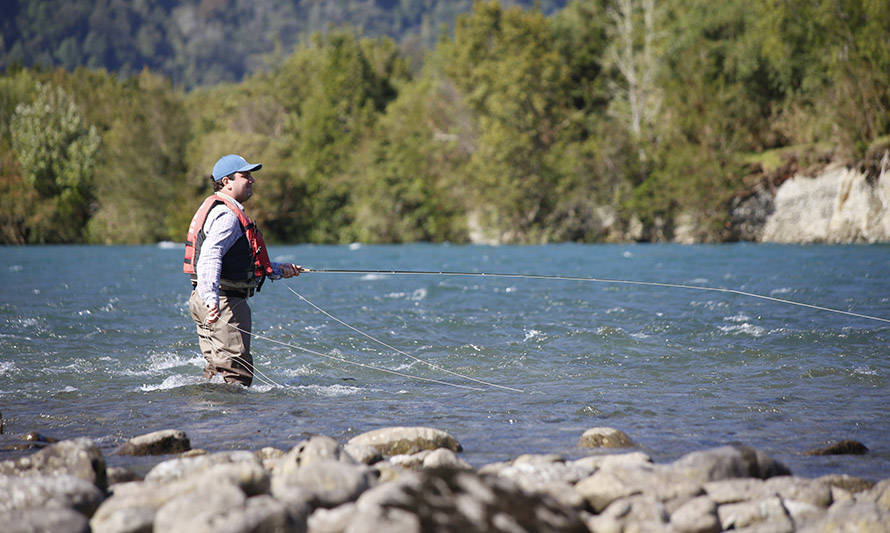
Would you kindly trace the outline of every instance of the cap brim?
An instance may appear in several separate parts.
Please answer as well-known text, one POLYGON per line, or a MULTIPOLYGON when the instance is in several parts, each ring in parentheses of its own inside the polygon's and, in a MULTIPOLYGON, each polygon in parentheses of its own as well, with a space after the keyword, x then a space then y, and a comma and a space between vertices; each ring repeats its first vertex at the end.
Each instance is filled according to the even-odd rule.
POLYGON ((236 172, 251 172, 256 171, 262 168, 262 164, 248 164, 248 165, 241 168, 235 171, 236 172))

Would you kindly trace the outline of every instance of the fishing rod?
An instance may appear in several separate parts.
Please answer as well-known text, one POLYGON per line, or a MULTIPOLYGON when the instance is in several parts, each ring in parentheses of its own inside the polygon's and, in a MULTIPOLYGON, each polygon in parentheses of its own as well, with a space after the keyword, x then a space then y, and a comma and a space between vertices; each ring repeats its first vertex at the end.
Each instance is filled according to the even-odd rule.
POLYGON ((475 272, 463 271, 390 270, 344 269, 319 269, 303 267, 299 272, 304 273, 383 275, 447 276, 453 276, 528 279, 553 280, 659 287, 715 292, 738 295, 845 315, 886 323, 890 323, 890 319, 821 306, 734 289, 671 283, 591 277, 536 274, 475 272))

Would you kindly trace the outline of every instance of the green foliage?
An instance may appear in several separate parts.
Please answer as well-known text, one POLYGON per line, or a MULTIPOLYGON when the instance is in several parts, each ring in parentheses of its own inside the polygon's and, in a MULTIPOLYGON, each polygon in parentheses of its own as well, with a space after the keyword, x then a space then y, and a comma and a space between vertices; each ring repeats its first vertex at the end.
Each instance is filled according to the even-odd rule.
POLYGON ((0 211, 0 243, 61 242, 140 243, 182 238, 196 206, 211 190, 208 174, 216 159, 230 152, 263 163, 249 208, 271 242, 335 242, 472 241, 514 242, 668 240, 677 226, 693 224, 695 238, 707 241, 725 239, 728 201, 744 186, 746 167, 776 165, 778 154, 812 159, 831 151, 842 163, 872 165, 890 128, 890 10, 879 0, 724 0, 574 0, 554 13, 563 2, 502 2, 218 0, 62 2, 16 2, 0 26, 0 211), (64 65, 68 70, 19 65, 64 65))
POLYGON ((74 100, 60 87, 38 83, 33 103, 22 103, 17 106, 11 120, 12 148, 20 165, 25 184, 35 190, 39 199, 38 214, 28 237, 29 242, 76 242, 81 240, 83 228, 89 216, 89 205, 92 198, 92 180, 100 138, 95 128, 86 124, 74 100))

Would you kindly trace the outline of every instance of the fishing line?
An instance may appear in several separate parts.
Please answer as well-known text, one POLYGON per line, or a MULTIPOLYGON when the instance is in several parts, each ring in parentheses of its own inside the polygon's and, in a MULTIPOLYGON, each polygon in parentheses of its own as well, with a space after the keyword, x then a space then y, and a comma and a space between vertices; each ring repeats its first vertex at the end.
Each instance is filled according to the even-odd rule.
POLYGON ((516 392, 524 392, 523 390, 492 383, 455 372, 414 356, 390 345, 347 323, 321 308, 297 292, 288 285, 287 289, 303 301, 315 309, 331 319, 373 341, 387 348, 416 361, 427 365, 434 369, 471 381, 488 386, 516 392))
POLYGON ((573 281, 660 287, 685 289, 733 294, 824 311, 877 321, 886 323, 890 323, 890 319, 832 308, 810 304, 734 289, 657 282, 588 277, 581 277, 537 274, 501 273, 491 273, 448 271, 379 270, 321 269, 302 268, 300 272, 339 274, 365 274, 398 275, 460 276, 504 278, 535 279, 573 281))
POLYGON ((421 377, 393 370, 357 362, 347 359, 319 352, 291 343, 281 341, 242 329, 242 328, 226 322, 227 325, 241 332, 263 340, 306 352, 314 355, 357 366, 412 379, 445 385, 475 391, 484 391, 484 389, 442 381, 434 379, 421 377))

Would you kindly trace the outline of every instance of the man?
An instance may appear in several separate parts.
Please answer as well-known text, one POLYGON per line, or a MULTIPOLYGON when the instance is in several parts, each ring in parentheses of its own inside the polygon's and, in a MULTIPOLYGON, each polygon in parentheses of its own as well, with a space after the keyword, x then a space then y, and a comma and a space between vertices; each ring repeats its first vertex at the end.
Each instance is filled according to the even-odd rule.
POLYGON ((298 276, 301 267, 291 264, 270 262, 261 234, 253 222, 245 213, 242 203, 252 197, 253 173, 263 166, 249 163, 240 155, 230 154, 219 159, 214 166, 211 178, 215 194, 206 199, 193 217, 186 240, 184 272, 190 275, 193 287, 189 303, 190 312, 196 324, 200 347, 207 363, 203 375, 209 379, 219 373, 226 382, 250 386, 253 376, 253 361, 250 353, 251 311, 246 300, 259 290, 267 277, 273 280, 298 276))

